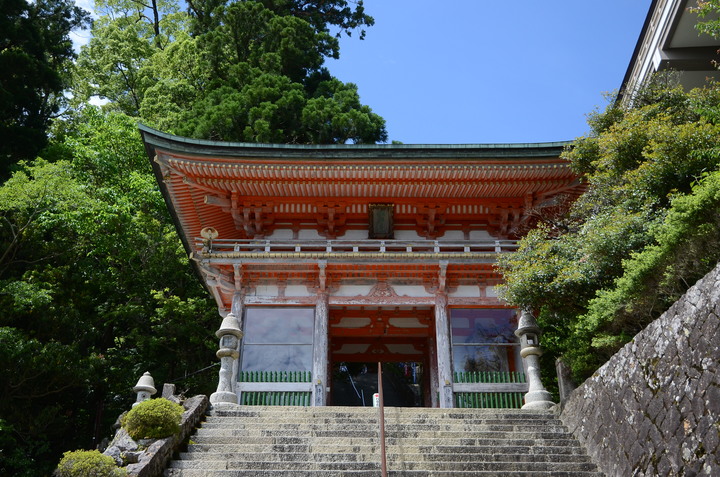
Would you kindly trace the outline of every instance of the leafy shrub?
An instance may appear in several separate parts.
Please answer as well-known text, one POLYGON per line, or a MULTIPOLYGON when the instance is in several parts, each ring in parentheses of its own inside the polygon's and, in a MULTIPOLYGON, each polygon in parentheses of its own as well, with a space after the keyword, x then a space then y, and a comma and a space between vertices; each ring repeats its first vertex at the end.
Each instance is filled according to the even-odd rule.
POLYGON ((164 438, 179 432, 181 417, 184 411, 183 407, 164 398, 145 400, 135 407, 122 419, 122 425, 133 439, 152 438, 164 438))
POLYGON ((83 450, 65 452, 57 468, 57 474, 61 477, 122 477, 128 475, 124 469, 117 467, 113 458, 109 456, 104 455, 97 450, 87 451, 83 450))
POLYGON ((566 217, 540 217, 541 225, 522 238, 518 252, 501 257, 498 266, 505 279, 503 297, 511 304, 534 312, 543 331, 543 344, 547 352, 541 361, 546 376, 554 376, 554 358, 559 357, 572 368, 574 377, 579 382, 588 377, 647 324, 658 317, 696 281, 715 266, 720 256, 720 83, 686 93, 680 88, 666 88, 660 80, 633 99, 634 109, 616 103, 605 113, 591 117, 592 134, 577 140, 563 155, 584 178, 588 189, 573 205, 566 217))

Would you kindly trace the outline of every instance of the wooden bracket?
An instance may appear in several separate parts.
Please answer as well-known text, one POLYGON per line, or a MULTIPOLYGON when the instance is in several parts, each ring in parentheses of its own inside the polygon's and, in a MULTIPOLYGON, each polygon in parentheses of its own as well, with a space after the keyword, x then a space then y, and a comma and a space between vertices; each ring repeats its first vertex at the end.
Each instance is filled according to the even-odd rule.
POLYGON ((326 278, 327 280, 326 271, 327 263, 324 259, 318 262, 319 274, 318 273, 319 288, 321 292, 326 292, 326 278))
POLYGON ((416 206, 416 221, 418 234, 423 237, 430 239, 434 239, 444 234, 442 227, 445 223, 445 215, 447 208, 447 206, 443 204, 429 204, 429 205, 416 206))
POLYGON ((328 239, 335 239, 339 235, 343 235, 347 218, 346 211, 346 205, 342 203, 333 203, 329 204, 325 203, 317 205, 317 215, 316 219, 318 224, 318 232, 328 239))
POLYGON ((243 277, 243 263, 237 263, 233 264, 234 274, 234 280, 235 290, 239 292, 243 289, 242 285, 243 277))
POLYGON ((237 229, 243 231, 248 238, 262 238, 271 233, 271 228, 274 223, 274 208, 272 202, 251 203, 241 203, 234 193, 231 202, 231 213, 237 229))
POLYGON ((438 292, 445 292, 446 288, 447 269, 448 265, 448 261, 440 261, 439 265, 438 286, 438 292))

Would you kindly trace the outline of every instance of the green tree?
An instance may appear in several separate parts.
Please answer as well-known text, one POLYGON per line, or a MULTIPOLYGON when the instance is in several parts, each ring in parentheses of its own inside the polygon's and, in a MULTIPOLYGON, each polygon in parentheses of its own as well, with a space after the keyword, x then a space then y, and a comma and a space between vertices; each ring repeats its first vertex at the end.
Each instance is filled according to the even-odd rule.
POLYGON ((669 88, 661 81, 650 85, 636 97, 632 110, 613 102, 604 113, 591 115, 590 122, 593 132, 577 141, 564 155, 587 182, 587 191, 575 203, 567 217, 558 222, 547 222, 524 238, 517 254, 503 257, 500 267, 506 278, 505 296, 511 303, 536 312, 545 333, 545 345, 549 350, 548 361, 560 355, 570 363, 577 379, 584 379, 663 310, 717 261, 715 228, 716 204, 700 197, 717 177, 717 173, 706 176, 701 187, 692 188, 705 172, 717 170, 720 165, 720 87, 716 84, 686 93, 678 88, 669 88), (692 216, 679 214, 684 201, 690 201, 698 208, 692 216), (687 224, 674 217, 685 216, 687 224), (652 251, 663 246, 663 252, 652 251))
POLYGON ((347 31, 373 22, 358 5, 354 11, 343 2, 265 2, 241 1, 228 4, 190 4, 192 16, 181 20, 181 13, 174 13, 173 34, 164 36, 159 48, 153 29, 143 22, 136 22, 137 11, 126 9, 98 19, 93 39, 80 55, 79 80, 78 99, 97 95, 110 99, 110 106, 160 129, 192 137, 253 142, 308 143, 370 143, 387 140, 384 120, 360 102, 357 86, 334 79, 323 66, 325 58, 339 56, 339 42, 330 32, 331 27, 347 31), (205 25, 202 12, 208 9, 213 10, 205 25), (187 29, 189 23, 195 26, 194 33, 187 29))
POLYGON ((213 331, 218 325, 217 309, 192 272, 152 175, 133 119, 87 106, 80 115, 55 130, 54 160, 25 163, 0 188, 0 239, 6 252, 0 261, 0 343, 2 370, 0 381, 0 414, 5 420, 4 437, 17 443, 29 460, 20 464, 0 453, 0 469, 29 469, 27 475, 48 474, 65 449, 93 447, 108 431, 110 423, 133 401, 132 387, 143 371, 150 370, 159 383, 174 381, 198 394, 214 391, 215 373, 203 373, 184 379, 196 371, 216 363, 213 331))
POLYGON ((720 38, 720 17, 717 15, 720 14, 720 0, 697 0, 696 6, 690 9, 694 12, 697 13, 700 18, 705 20, 699 22, 696 26, 697 30, 710 35, 716 38, 720 38), (716 16, 713 18, 713 14, 716 16))
POLYGON ((0 178, 6 178, 11 165, 22 159, 31 159, 46 145, 46 133, 50 120, 61 108, 65 100, 63 94, 68 85, 70 68, 74 54, 69 36, 72 30, 89 26, 89 14, 67 0, 38 0, 30 3, 25 0, 2 0, 0 19, 0 71, 4 72, 0 77, 0 178))
POLYGON ((386 139, 383 120, 359 102, 356 86, 338 81, 323 68, 325 58, 338 55, 336 32, 351 31, 373 24, 361 6, 338 0, 330 2, 249 2, 203 4, 207 25, 199 30, 199 14, 183 12, 175 1, 102 0, 90 43, 82 51, 73 75, 72 109, 52 124, 50 144, 37 157, 19 163, 11 177, 0 186, 0 350, 0 445, 13 447, 14 452, 0 452, 0 473, 11 475, 48 475, 64 450, 93 447, 108 431, 110 423, 133 401, 132 385, 144 371, 150 370, 158 383, 177 382, 187 392, 211 394, 217 381, 214 332, 219 322, 216 305, 195 275, 173 225, 148 162, 136 127, 138 119, 172 132, 219 139, 286 142, 372 142, 386 139), (101 109, 87 104, 93 95, 110 101, 101 109))

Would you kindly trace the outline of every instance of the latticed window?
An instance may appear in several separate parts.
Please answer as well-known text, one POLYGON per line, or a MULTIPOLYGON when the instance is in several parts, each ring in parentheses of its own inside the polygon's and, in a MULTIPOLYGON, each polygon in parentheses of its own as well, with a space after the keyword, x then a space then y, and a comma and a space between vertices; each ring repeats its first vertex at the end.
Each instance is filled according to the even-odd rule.
POLYGON ((248 307, 245 312, 243 346, 242 351, 241 371, 308 371, 312 369, 312 364, 314 313, 314 307, 248 307))
POLYGON ((452 333, 452 346, 453 370, 455 374, 476 373, 491 373, 504 374, 523 370, 519 352, 519 345, 513 331, 517 328, 517 311, 512 309, 458 308, 454 308, 450 310, 452 333))

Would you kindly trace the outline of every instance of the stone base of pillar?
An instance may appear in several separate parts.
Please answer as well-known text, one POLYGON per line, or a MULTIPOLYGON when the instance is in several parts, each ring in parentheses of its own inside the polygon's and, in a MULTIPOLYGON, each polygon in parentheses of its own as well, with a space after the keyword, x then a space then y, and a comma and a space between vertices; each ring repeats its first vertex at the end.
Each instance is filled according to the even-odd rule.
POLYGON ((221 413, 220 415, 232 415, 232 412, 237 412, 242 410, 243 408, 241 405, 232 403, 224 402, 218 403, 210 403, 208 410, 210 415, 218 415, 217 413, 221 413), (230 412, 230 414, 226 413, 230 412))
POLYGON ((228 403, 237 404, 237 396, 234 392, 226 391, 218 391, 210 395, 209 399, 211 404, 228 403))
POLYGON ((525 403, 522 407, 522 409, 539 410, 544 410, 551 409, 555 404, 552 400, 552 395, 548 392, 544 390, 537 391, 531 391, 525 394, 525 403))

